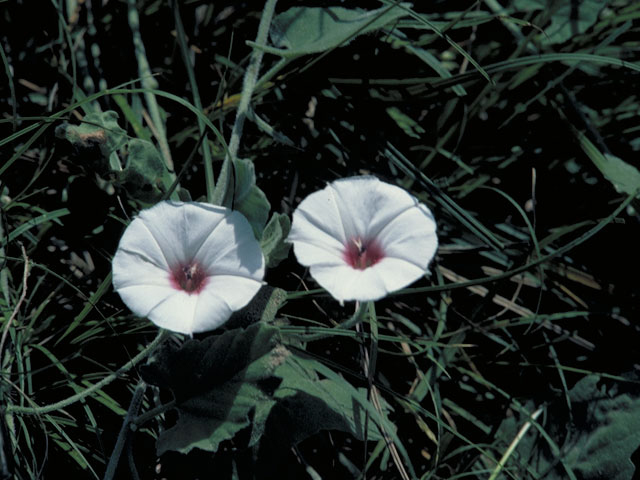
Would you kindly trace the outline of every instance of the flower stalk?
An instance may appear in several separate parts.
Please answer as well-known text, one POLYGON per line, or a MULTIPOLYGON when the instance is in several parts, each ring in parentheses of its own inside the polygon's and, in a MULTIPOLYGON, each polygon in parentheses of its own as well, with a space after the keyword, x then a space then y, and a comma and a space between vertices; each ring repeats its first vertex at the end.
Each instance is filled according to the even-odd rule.
MULTIPOLYGON (((250 107, 250 103, 258 78, 261 63, 264 52, 259 48, 254 48, 243 81, 243 86, 229 143, 227 153, 223 162, 216 187, 210 202, 222 206, 232 179, 231 170, 233 162, 236 160, 245 121, 250 107)), ((264 7, 256 38, 256 44, 260 46, 266 45, 269 30, 274 13, 277 0, 267 0, 264 7)))

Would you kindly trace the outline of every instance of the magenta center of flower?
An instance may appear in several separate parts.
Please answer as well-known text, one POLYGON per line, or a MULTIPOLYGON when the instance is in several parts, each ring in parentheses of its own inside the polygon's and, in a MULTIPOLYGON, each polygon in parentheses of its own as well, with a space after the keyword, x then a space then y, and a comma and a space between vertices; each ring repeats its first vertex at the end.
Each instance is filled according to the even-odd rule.
POLYGON ((350 239, 345 247, 344 256, 345 261, 352 267, 356 269, 363 270, 377 263, 385 257, 384 252, 377 242, 365 240, 358 237, 350 239))
POLYGON ((190 294, 196 294, 201 292, 207 283, 208 279, 208 275, 202 266, 198 263, 194 261, 193 262, 179 265, 171 269, 170 280, 171 286, 178 290, 182 290, 190 294))

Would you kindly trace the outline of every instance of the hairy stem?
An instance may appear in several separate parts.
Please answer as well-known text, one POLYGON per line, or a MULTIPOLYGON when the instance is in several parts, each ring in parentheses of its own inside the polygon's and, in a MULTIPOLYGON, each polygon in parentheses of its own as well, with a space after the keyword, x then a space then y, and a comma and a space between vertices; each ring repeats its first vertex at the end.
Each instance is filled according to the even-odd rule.
POLYGON ((115 380, 145 358, 169 336, 169 331, 161 330, 154 340, 132 359, 117 370, 92 386, 76 394, 55 403, 43 406, 25 407, 14 405, 7 406, 6 413, 29 415, 38 415, 47 413, 62 409, 89 396, 115 380))

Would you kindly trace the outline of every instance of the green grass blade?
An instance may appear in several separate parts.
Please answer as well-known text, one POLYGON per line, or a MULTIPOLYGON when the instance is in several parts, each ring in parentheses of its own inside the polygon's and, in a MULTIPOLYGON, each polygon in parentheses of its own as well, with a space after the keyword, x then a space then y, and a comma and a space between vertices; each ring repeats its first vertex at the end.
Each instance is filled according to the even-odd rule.
POLYGON ((508 278, 536 267, 566 253, 577 246, 585 242, 596 234, 615 219, 634 199, 636 195, 629 195, 609 216, 597 223, 597 225, 583 234, 579 237, 548 254, 519 267, 512 269, 501 274, 453 284, 449 284, 426 287, 407 288, 393 294, 395 295, 445 291, 452 289, 462 288, 489 283, 508 278))
POLYGON ((155 97, 154 92, 158 85, 150 68, 140 30, 140 21, 135 0, 128 0, 128 21, 132 33, 132 37, 136 57, 138 64, 138 71, 143 87, 145 87, 144 95, 147 106, 157 134, 156 136, 166 165, 170 172, 174 172, 174 168, 169 147, 166 136, 165 123, 162 117, 160 108, 155 97))
MULTIPOLYGON (((457 43, 435 25, 423 16, 417 13, 409 7, 402 4, 396 4, 402 9, 406 11, 412 17, 430 29, 443 39, 467 60, 477 71, 481 75, 485 78, 490 85, 495 85, 495 83, 488 72, 468 53, 457 43)), ((387 0, 384 0, 383 3, 392 3, 387 0)))
POLYGON ((22 224, 10 232, 7 238, 3 237, 0 242, 4 247, 7 240, 10 243, 32 228, 45 223, 52 221, 62 225, 62 224, 58 219, 69 214, 70 212, 67 208, 64 208, 49 212, 33 218, 22 224))
MULTIPOLYGON (((178 2, 174 0, 171 3, 175 21, 177 37, 181 54, 186 70, 193 97, 193 101, 195 106, 198 110, 203 111, 197 82, 190 57, 187 42, 187 38, 181 18, 178 2)), ((204 166, 207 197, 208 201, 212 204, 215 185, 211 153, 207 139, 204 122, 198 117, 198 126, 200 133, 204 138, 201 144, 204 166)))
POLYGON ((433 196, 435 201, 461 223, 496 251, 500 251, 504 249, 504 245, 489 229, 485 227, 439 188, 425 175, 420 171, 390 143, 388 143, 389 149, 385 150, 386 155, 392 163, 403 171, 411 178, 415 180, 429 193, 433 196))
POLYGON ((0 57, 3 63, 8 82, 10 93, 12 109, 12 119, 14 132, 17 128, 17 100, 15 92, 15 87, 11 71, 11 67, 5 54, 5 52, 1 41, 0 44, 0 57))

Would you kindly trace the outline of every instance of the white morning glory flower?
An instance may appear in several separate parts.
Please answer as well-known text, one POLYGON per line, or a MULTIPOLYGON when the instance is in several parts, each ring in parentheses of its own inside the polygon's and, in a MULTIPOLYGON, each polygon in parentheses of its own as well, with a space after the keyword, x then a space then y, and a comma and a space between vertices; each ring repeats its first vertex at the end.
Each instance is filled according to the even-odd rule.
POLYGON ((306 197, 295 210, 289 239, 293 244, 298 262, 308 267, 313 278, 335 298, 341 302, 350 300, 367 301, 381 299, 389 293, 405 287, 424 275, 437 249, 436 225, 430 210, 402 188, 383 182, 372 176, 358 176, 334 181, 325 188, 306 197))
POLYGON ((140 212, 125 230, 113 260, 113 285, 125 303, 136 315, 147 318, 160 327, 181 333, 190 334, 215 329, 228 320, 232 313, 247 305, 262 285, 265 263, 260 247, 246 218, 240 213, 226 208, 198 202, 173 202, 165 201, 140 212))

